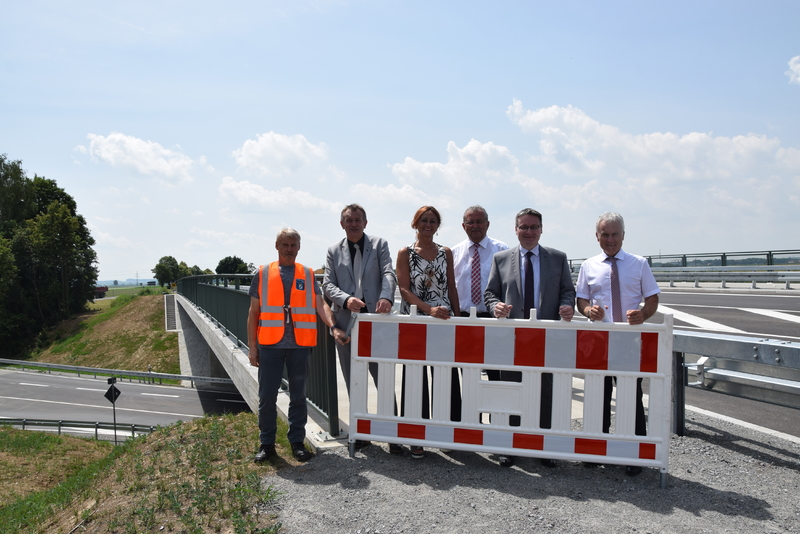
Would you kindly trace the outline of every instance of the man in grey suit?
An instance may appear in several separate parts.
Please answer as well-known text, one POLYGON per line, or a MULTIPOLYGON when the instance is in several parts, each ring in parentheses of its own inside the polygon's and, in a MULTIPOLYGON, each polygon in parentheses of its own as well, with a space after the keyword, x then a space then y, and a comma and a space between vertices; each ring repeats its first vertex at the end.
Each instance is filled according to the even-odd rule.
MULTIPOLYGON (((354 313, 389 313, 392 308, 397 282, 388 245, 384 239, 366 235, 367 218, 364 208, 357 204, 350 204, 342 210, 340 223, 346 234, 346 238, 328 248, 322 290, 324 294, 332 303, 331 307, 337 324, 330 330, 336 341, 338 357, 349 395, 350 385, 351 346, 349 336, 349 327, 354 313), (360 273, 355 271, 360 265, 360 273)), ((371 363, 368 370, 377 384, 377 364, 371 363)), ((356 441, 356 448, 362 448, 367 442, 356 441)), ((394 450, 390 448, 391 452, 403 452, 394 450)))
MULTIPOLYGON (((529 318, 531 309, 535 309, 537 319, 570 321, 574 313, 575 291, 565 253, 558 250, 541 246, 539 242, 542 232, 542 214, 535 210, 526 207, 516 215, 515 231, 519 241, 519 246, 496 253, 493 258, 484 298, 488 310, 494 317, 529 318)), ((553 378, 551 373, 542 373, 540 428, 551 428, 553 378)), ((504 372, 500 380, 521 381, 521 374, 517 372, 504 372)), ((500 466, 509 467, 513 464, 513 457, 500 456, 500 466)), ((542 464, 549 467, 556 467, 555 460, 541 459, 542 464)), ((512 417, 511 426, 519 425, 518 418, 512 417)))

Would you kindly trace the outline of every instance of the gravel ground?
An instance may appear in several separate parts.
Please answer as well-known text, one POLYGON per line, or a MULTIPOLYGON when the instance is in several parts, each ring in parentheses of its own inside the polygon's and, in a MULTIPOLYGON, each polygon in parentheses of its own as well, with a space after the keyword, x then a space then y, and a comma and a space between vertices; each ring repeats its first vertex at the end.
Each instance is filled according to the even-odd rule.
POLYGON ((387 534, 392 533, 498 533, 546 531, 564 533, 613 532, 750 532, 759 533, 800 532, 800 444, 688 411, 686 437, 671 437, 669 487, 660 490, 658 469, 646 469, 637 477, 628 477, 621 466, 586 467, 579 462, 561 462, 555 470, 541 466, 536 458, 520 458, 512 469, 500 468, 492 455, 455 451, 427 450, 424 460, 412 460, 407 450, 404 456, 390 455, 386 444, 373 444, 350 458, 345 448, 325 450, 305 465, 282 469, 262 482, 283 493, 271 511, 278 513, 286 534, 327 533, 387 534))

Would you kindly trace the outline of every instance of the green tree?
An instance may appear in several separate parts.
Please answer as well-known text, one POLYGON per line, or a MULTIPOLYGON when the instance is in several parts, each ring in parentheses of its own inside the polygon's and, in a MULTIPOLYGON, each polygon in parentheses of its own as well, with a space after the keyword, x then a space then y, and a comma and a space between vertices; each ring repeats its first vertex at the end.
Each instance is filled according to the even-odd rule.
POLYGON ((237 256, 229 256, 221 259, 216 269, 216 274, 248 274, 252 272, 249 265, 237 256))
POLYGON ((54 181, 35 175, 33 179, 28 179, 20 161, 9 160, 5 154, 0 156, 0 277, 0 355, 8 357, 23 358, 42 329, 83 310, 92 297, 97 278, 96 255, 92 247, 95 243, 82 216, 78 214, 76 201, 54 181))
POLYGON ((159 261, 152 271, 151 271, 161 287, 179 279, 180 267, 178 262, 173 256, 163 256, 159 261))
POLYGON ((191 275, 193 276, 200 275, 204 274, 204 272, 199 266, 195 265, 191 267, 191 275))

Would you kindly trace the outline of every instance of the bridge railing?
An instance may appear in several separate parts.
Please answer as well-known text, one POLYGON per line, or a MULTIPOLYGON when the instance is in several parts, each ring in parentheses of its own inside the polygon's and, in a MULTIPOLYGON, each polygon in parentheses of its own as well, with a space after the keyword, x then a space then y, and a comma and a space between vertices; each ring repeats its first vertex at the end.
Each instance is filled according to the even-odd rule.
MULTIPOLYGON (((202 275, 184 278, 178 281, 177 292, 190 301, 226 335, 235 339, 238 347, 247 353, 247 320, 251 298, 244 288, 250 284, 253 275, 202 275)), ((310 405, 325 418, 329 421, 329 433, 333 436, 338 436, 340 432, 338 405, 337 372, 335 346, 333 339, 328 335, 328 329, 318 317, 317 322, 317 346, 312 349, 307 386, 307 398, 310 405)), ((321 275, 317 275, 317 281, 321 284, 321 275)))
POLYGON ((674 332, 673 349, 675 395, 674 432, 682 436, 685 428, 685 404, 684 387, 696 387, 785 406, 800 408, 800 343, 779 340, 691 331, 674 332), (690 375, 694 377, 694 381, 690 382, 690 375), (686 362, 688 356, 692 361, 686 362))

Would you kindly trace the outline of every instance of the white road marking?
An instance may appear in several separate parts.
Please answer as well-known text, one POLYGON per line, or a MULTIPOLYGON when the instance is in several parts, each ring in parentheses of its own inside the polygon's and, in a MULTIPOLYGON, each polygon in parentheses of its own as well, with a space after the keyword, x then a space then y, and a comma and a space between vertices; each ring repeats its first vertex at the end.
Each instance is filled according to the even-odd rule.
POLYGON ((175 398, 179 398, 181 396, 177 395, 160 394, 148 393, 140 393, 140 395, 147 396, 167 397, 175 398))
POLYGON ((32 383, 19 383, 19 385, 27 386, 42 387, 50 387, 49 385, 32 383))
POLYGON ((99 392, 104 392, 108 390, 103 389, 82 388, 79 387, 75 389, 78 390, 90 391, 99 392))
POLYGON ((691 324, 705 330, 741 334, 745 334, 748 332, 695 316, 660 304, 658 310, 661 313, 667 313, 672 314, 674 319, 691 324))
POLYGON ((777 437, 800 445, 800 438, 794 436, 770 429, 756 425, 740 420, 692 406, 686 404, 685 409, 708 416, 709 417, 735 424, 753 430, 777 437))
POLYGON ((800 316, 793 315, 777 311, 764 309, 740 308, 743 311, 761 315, 785 321, 791 322, 800 323, 800 316))
MULTIPOLYGON (((29 402, 38 402, 71 406, 105 409, 111 410, 112 406, 91 405, 56 401, 38 399, 20 398, 14 397, 0 396, 0 399, 17 400, 29 402)), ((116 410, 144 413, 175 416, 182 417, 200 418, 204 416, 202 415, 182 414, 149 410, 145 410, 117 407, 116 410)))

